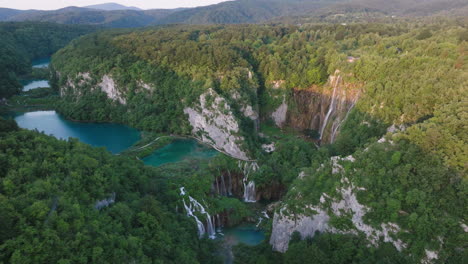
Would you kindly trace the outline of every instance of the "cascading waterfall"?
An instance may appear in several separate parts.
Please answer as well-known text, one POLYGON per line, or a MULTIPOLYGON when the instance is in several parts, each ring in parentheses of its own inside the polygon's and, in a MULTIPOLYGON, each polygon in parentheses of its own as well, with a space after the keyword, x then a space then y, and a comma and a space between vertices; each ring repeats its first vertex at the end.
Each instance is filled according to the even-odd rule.
POLYGON ((332 143, 335 141, 337 133, 342 124, 346 121, 351 111, 354 107, 357 101, 357 98, 360 96, 356 96, 355 100, 352 103, 347 112, 345 116, 339 123, 336 127, 332 127, 332 132, 331 136, 330 143, 332 143))
POLYGON ((228 182, 228 192, 229 196, 232 196, 232 180, 231 173, 228 169, 228 177, 229 175, 228 182))
POLYGON ((264 218, 265 219, 269 219, 270 218, 267 213, 266 211, 262 211, 262 215, 258 218, 258 223, 256 224, 256 228, 258 228, 262 222, 264 218))
POLYGON ((323 135, 323 133, 327 125, 328 121, 329 118, 334 110, 336 102, 336 96, 335 96, 337 85, 332 85, 334 86, 333 91, 331 102, 330 106, 329 107, 328 111, 325 117, 324 121, 320 130, 320 140, 322 139, 323 135))
MULTIPOLYGON (((186 211, 188 217, 193 217, 197 223, 198 233, 200 238, 207 234, 209 238, 213 239, 216 237, 215 228, 211 217, 205 209, 197 200, 190 196, 188 196, 189 200, 189 205, 187 205, 184 198, 182 198, 183 204, 186 211), (199 212, 201 214, 206 216, 206 230, 204 225, 195 214, 195 212, 199 212)), ((185 197, 186 192, 184 187, 180 187, 180 195, 185 197)))
POLYGON ((256 171, 259 167, 257 163, 255 162, 239 161, 238 164, 239 168, 243 171, 244 177, 243 179, 244 193, 243 197, 245 202, 256 202, 256 193, 255 182, 248 179, 250 173, 256 171))

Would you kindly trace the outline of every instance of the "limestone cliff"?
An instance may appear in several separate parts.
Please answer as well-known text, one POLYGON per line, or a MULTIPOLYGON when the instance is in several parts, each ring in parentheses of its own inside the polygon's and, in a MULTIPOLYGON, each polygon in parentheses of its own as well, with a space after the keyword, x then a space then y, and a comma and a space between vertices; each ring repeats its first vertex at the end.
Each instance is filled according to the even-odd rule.
MULTIPOLYGON (((307 205, 303 213, 295 214, 291 213, 287 207, 283 206, 281 210, 274 215, 272 231, 270 243, 276 251, 284 252, 288 249, 288 245, 292 235, 296 231, 300 233, 302 238, 313 237, 316 232, 326 232, 346 234, 355 234, 362 233, 368 240, 373 245, 377 246, 381 239, 385 242, 392 243, 400 252, 407 245, 399 239, 394 238, 396 234, 401 231, 398 225, 394 223, 382 223, 378 229, 364 222, 364 218, 366 214, 371 209, 364 205, 360 204, 355 194, 366 189, 357 187, 344 176, 343 163, 350 162, 354 162, 354 158, 351 156, 344 158, 336 157, 332 157, 330 161, 333 174, 343 174, 341 180, 340 186, 336 188, 336 192, 340 198, 332 197, 332 194, 322 193, 319 203, 307 205), (351 217, 352 228, 346 229, 340 229, 333 226, 330 222, 331 217, 351 217)), ((300 173, 299 178, 307 177, 306 173, 300 173)), ((324 169, 323 165, 320 169, 324 169)))
POLYGON ((286 126, 292 127, 299 130, 316 130, 320 135, 320 139, 322 143, 333 143, 339 132, 340 127, 347 117, 349 113, 355 105, 361 93, 361 85, 345 82, 342 77, 342 73, 337 70, 334 74, 330 76, 328 81, 323 87, 315 86, 308 89, 294 89, 288 101, 284 100, 282 104, 270 115, 277 125, 281 127, 286 126))
POLYGON ((188 120, 193 128, 192 132, 201 140, 211 145, 217 149, 237 159, 246 160, 248 159, 247 155, 239 144, 244 141, 243 137, 238 135, 240 131, 239 124, 225 99, 218 95, 213 89, 209 89, 208 91, 200 95, 199 106, 195 108, 187 107, 183 110, 188 116, 188 120))
POLYGON ((126 99, 123 92, 121 91, 111 75, 105 75, 100 78, 98 77, 92 76, 89 72, 79 73, 76 76, 72 77, 69 76, 65 85, 60 88, 60 96, 70 95, 78 99, 82 96, 84 90, 89 89, 93 91, 99 90, 105 93, 109 99, 117 102, 124 105, 126 104, 126 99), (96 79, 100 79, 99 83, 95 84, 93 81, 93 77, 96 79))

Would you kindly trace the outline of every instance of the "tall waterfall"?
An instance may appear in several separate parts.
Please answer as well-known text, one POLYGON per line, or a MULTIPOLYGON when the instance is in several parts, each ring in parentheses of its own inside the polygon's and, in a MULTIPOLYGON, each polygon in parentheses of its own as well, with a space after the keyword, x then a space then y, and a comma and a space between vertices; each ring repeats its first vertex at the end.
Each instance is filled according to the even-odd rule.
MULTIPOLYGON (((182 199, 184 207, 186 211, 188 217, 193 217, 197 223, 198 233, 200 238, 207 234, 209 238, 213 239, 216 237, 215 228, 211 217, 204 207, 197 200, 190 196, 188 196, 189 204, 187 205, 184 197, 182 199), (202 221, 194 214, 197 212, 206 216, 206 228, 202 221)), ((186 196, 186 192, 184 187, 180 187, 180 195, 182 196, 186 196)))
POLYGON ((259 167, 257 163, 255 162, 239 161, 238 164, 239 168, 243 171, 244 177, 243 179, 244 193, 243 197, 245 202, 256 202, 256 192, 255 183, 253 180, 249 180, 249 176, 251 172, 253 172, 257 171, 259 167))
POLYGON ((330 116, 334 110, 336 101, 336 96, 335 96, 337 85, 334 85, 333 92, 331 100, 331 105, 330 103, 329 109, 326 115, 321 128, 320 131, 320 139, 322 139, 324 131, 327 125, 328 121, 328 120, 330 116))
POLYGON ((359 94, 352 102, 352 103, 349 107, 344 118, 340 121, 338 118, 337 122, 334 122, 332 128, 332 132, 331 136, 330 143, 334 143, 337 134, 339 130, 342 125, 347 119, 351 111, 354 107, 356 104, 359 94))

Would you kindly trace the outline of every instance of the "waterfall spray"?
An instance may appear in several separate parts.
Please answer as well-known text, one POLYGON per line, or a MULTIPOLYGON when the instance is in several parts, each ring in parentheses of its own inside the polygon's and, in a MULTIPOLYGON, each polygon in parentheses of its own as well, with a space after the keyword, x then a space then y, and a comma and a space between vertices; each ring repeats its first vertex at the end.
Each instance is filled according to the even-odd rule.
MULTIPOLYGON (((189 205, 187 205, 185 200, 186 199, 182 198, 183 204, 186 211, 188 217, 193 217, 197 223, 198 233, 200 238, 207 234, 209 238, 213 239, 216 237, 215 228, 211 217, 205 209, 202 204, 200 204, 197 200, 190 196, 188 196, 189 200, 189 205), (204 225, 195 214, 197 212, 206 216, 206 230, 204 225)), ((184 187, 179 188, 181 196, 185 196, 186 192, 184 187)))
POLYGON ((256 191, 255 182, 252 180, 249 181, 249 176, 251 172, 253 172, 257 171, 259 167, 257 163, 255 162, 245 162, 239 161, 238 164, 239 168, 243 171, 244 177, 243 179, 244 193, 243 197, 245 202, 256 202, 256 191))

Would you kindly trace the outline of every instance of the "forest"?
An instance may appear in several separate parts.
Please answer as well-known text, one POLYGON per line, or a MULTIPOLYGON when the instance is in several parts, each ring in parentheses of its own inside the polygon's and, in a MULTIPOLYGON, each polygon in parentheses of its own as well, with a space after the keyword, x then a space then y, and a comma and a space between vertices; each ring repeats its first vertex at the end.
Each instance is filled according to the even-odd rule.
POLYGON ((77 37, 91 32, 97 29, 87 26, 82 26, 60 25, 52 23, 22 22, 23 23, 0 22, 0 33, 2 37, 0 41, 0 98, 5 98, 19 93, 21 87, 20 80, 25 76, 31 74, 31 60, 48 57, 77 37))
MULTIPOLYGON (((248 177, 255 182, 260 204, 268 204, 270 217, 261 224, 268 237, 258 246, 237 245, 234 249, 235 263, 422 263, 428 252, 437 252, 437 257, 426 263, 464 263, 468 238, 466 230, 468 179, 468 103, 467 99, 468 76, 468 30, 466 18, 419 18, 389 22, 337 24, 325 23, 237 25, 170 25, 131 30, 118 29, 95 32, 96 28, 30 23, 0 23, 0 32, 5 32, 0 49, 2 75, 0 97, 9 97, 19 93, 18 79, 31 72, 30 60, 53 54, 50 70, 51 90, 36 90, 13 97, 18 105, 34 100, 74 121, 122 123, 151 134, 164 135, 196 136, 185 111, 188 106, 199 110, 199 98, 211 90, 220 97, 206 96, 207 110, 222 99, 221 113, 232 114, 240 129, 235 134, 244 140, 237 143, 260 167, 248 177), (330 83, 337 76, 361 93, 341 124, 335 141, 321 142, 319 131, 276 125, 272 114, 283 104, 288 104, 287 119, 311 113, 301 113, 295 97, 300 92, 331 96, 335 92, 330 83), (295 220, 317 214, 308 209, 321 204, 330 217, 329 224, 336 231, 319 233, 306 237, 297 232, 292 233, 286 253, 274 252, 268 239, 274 232, 273 217, 283 213, 295 220), (379 229, 384 223, 393 223, 400 228, 391 238, 404 242, 401 250, 383 238, 373 243, 357 228, 351 210, 336 214, 330 205, 344 196, 339 190, 353 187, 357 201, 369 209, 362 219, 366 226, 379 229), (115 83, 113 97, 98 87, 107 77, 115 83), (256 121, 244 113, 248 105, 260 116, 256 121), (272 153, 262 150, 262 145, 275 143, 272 153)), ((181 187, 204 204, 211 215, 221 214, 231 226, 255 217, 255 212, 236 194, 228 196, 214 190, 213 183, 225 175, 241 177, 243 172, 234 158, 221 154, 209 160, 195 159, 154 168, 145 165, 130 152, 114 156, 102 148, 93 148, 74 139, 64 141, 33 131, 21 130, 13 120, 0 119, 0 212, 0 263, 221 263, 220 243, 206 238, 199 239, 195 223, 183 210, 181 187), (96 206, 99 201, 113 200, 109 207, 96 206)))

